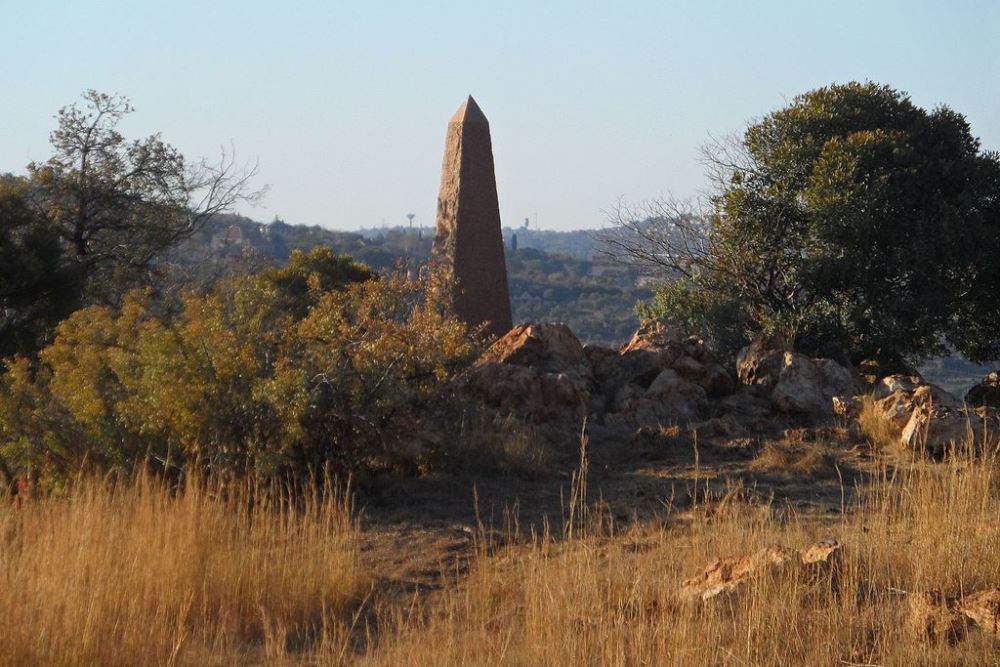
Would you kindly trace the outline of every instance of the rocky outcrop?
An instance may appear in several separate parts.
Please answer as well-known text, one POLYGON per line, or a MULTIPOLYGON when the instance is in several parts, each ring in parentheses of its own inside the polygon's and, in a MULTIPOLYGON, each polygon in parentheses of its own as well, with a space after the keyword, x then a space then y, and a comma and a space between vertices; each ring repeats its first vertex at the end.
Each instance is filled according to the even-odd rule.
POLYGON ((542 422, 566 418, 579 419, 590 412, 592 391, 594 383, 592 371, 580 342, 564 323, 547 324, 526 324, 515 327, 491 346, 475 363, 465 383, 466 390, 487 405, 533 422, 542 422))
POLYGON ((967 393, 965 397, 965 402, 972 407, 981 407, 1000 408, 1000 371, 992 371, 979 383, 972 387, 967 393))
POLYGON ((732 377, 714 359, 701 339, 683 336, 663 323, 647 322, 620 350, 582 345, 565 324, 526 324, 515 327, 490 347, 474 365, 466 384, 471 392, 489 405, 538 422, 564 417, 580 418, 585 414, 607 415, 612 421, 635 426, 693 422, 703 416, 710 399, 728 395, 736 388, 732 377))

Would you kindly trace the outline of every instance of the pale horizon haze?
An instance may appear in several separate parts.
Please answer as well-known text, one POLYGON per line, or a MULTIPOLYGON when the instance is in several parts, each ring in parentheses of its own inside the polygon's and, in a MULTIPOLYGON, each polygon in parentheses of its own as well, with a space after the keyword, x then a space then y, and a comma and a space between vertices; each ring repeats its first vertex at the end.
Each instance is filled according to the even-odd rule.
POLYGON ((157 132, 192 160, 233 144, 240 159, 259 160, 258 185, 270 186, 262 206, 239 210, 251 218, 345 229, 406 224, 406 213, 415 213, 417 225, 433 225, 446 124, 460 103, 471 93, 490 120, 503 224, 518 227, 526 216, 547 229, 597 228, 620 197, 637 202, 669 192, 689 197, 705 186, 698 150, 712 136, 724 136, 814 87, 853 80, 874 80, 907 92, 927 109, 944 103, 966 116, 985 149, 1000 149, 1000 3, 981 0, 958 2, 608 2, 401 3, 177 1, 172 3, 0 0, 3 41, 0 77, 5 102, 0 147, 0 172, 22 173, 28 161, 47 159, 55 112, 89 88, 128 96, 137 110, 122 126, 132 139, 157 132))

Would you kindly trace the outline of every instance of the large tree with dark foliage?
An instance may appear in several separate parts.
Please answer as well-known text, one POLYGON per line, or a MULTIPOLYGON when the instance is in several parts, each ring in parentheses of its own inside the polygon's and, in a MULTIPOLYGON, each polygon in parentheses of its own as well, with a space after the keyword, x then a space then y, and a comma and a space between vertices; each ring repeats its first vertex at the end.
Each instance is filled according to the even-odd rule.
POLYGON ((915 105, 905 93, 875 83, 850 83, 813 90, 749 126, 740 139, 713 146, 706 154, 716 188, 705 212, 682 211, 666 202, 657 202, 642 215, 623 209, 619 212, 620 232, 608 238, 612 250, 678 281, 664 288, 647 314, 680 315, 695 321, 711 312, 727 312, 724 322, 744 338, 769 336, 811 352, 837 345, 857 360, 870 357, 890 363, 923 358, 953 348, 976 361, 1000 357, 1000 193, 1000 160, 996 153, 983 151, 964 116, 944 106, 928 111, 915 105))

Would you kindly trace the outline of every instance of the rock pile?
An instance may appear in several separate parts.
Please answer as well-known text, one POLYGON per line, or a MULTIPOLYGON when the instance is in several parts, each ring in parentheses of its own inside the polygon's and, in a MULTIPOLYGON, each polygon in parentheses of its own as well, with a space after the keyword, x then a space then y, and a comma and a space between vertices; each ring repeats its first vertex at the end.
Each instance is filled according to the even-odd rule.
POLYGON ((741 350, 737 358, 737 376, 742 384, 761 388, 770 392, 770 398, 775 409, 786 414, 829 416, 834 415, 834 398, 854 396, 860 389, 860 381, 854 373, 833 360, 811 358, 795 352, 769 349, 758 343, 741 350))
POLYGON ((734 380, 714 359, 701 339, 682 336, 662 323, 652 322, 646 324, 619 350, 594 346, 583 346, 565 324, 519 324, 497 341, 476 361, 465 386, 476 397, 491 406, 537 423, 567 417, 576 419, 588 414, 627 424, 655 426, 661 424, 684 423, 699 419, 705 414, 709 399, 729 395, 735 390, 734 380))
POLYGON ((464 382, 465 392, 491 408, 535 424, 577 422, 586 416, 607 426, 637 429, 694 423, 702 434, 737 437, 785 418, 817 421, 839 416, 850 419, 859 417, 866 393, 872 398, 875 418, 886 420, 903 448, 939 455, 953 445, 1000 434, 1000 387, 1000 373, 993 372, 971 391, 966 403, 913 373, 884 376, 867 392, 858 373, 837 362, 755 344, 740 351, 734 375, 718 363, 701 339, 684 335, 664 322, 648 321, 619 350, 581 343, 564 323, 519 324, 500 338, 476 362, 464 382))
POLYGON ((977 408, 971 403, 966 403, 937 386, 927 383, 919 375, 891 375, 880 380, 872 393, 875 414, 889 424, 893 430, 899 434, 899 441, 902 447, 914 451, 923 451, 939 457, 950 447, 969 441, 980 441, 997 423, 997 410, 985 406, 977 408))

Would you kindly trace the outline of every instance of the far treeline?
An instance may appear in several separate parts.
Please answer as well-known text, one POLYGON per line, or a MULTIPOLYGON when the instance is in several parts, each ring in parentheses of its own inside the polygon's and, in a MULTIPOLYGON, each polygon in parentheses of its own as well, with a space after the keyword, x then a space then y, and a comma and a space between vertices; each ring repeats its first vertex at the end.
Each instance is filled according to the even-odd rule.
MULTIPOLYGON (((0 384, 0 474, 9 485, 25 476, 53 489, 88 468, 129 473, 143 463, 171 476, 194 467, 209 473, 300 476, 324 467, 347 473, 416 472, 455 463, 446 451, 412 451, 408 438, 433 416, 463 408, 450 399, 451 386, 486 343, 468 330, 437 299, 437 276, 412 281, 418 267, 395 262, 425 255, 430 240, 401 232, 378 242, 345 235, 333 250, 318 243, 286 248, 283 267, 241 251, 250 226, 226 221, 236 204, 258 198, 253 167, 240 167, 226 154, 218 162, 189 161, 159 136, 128 140, 117 127, 132 108, 124 98, 88 91, 82 103, 59 111, 50 160, 28 165, 24 175, 0 175, 0 355, 5 359, 0 384)), ((813 90, 755 122, 734 138, 705 149, 713 195, 701 202, 657 201, 618 209, 614 228, 602 236, 606 257, 591 261, 522 247, 509 255, 516 318, 548 318, 600 322, 588 338, 609 342, 631 327, 633 306, 641 316, 671 319, 709 341, 725 358, 753 339, 853 363, 872 359, 888 370, 954 350, 973 360, 1000 358, 1000 158, 981 147, 963 116, 947 107, 921 110, 904 93, 875 83, 852 83, 813 90), (551 304, 589 299, 587 313, 559 313, 551 304), (626 288, 640 273, 657 282, 654 295, 626 288)), ((280 233, 282 223, 272 223, 265 233, 280 233)))

